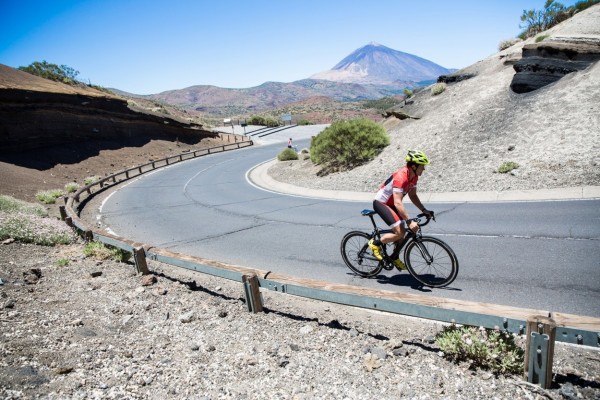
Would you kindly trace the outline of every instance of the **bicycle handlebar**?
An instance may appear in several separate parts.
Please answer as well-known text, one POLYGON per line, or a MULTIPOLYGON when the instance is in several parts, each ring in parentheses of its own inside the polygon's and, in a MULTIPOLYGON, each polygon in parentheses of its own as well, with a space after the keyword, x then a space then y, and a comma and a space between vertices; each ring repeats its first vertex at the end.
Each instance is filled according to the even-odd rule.
MULTIPOLYGON (((428 215, 423 213, 419 214, 414 218, 406 220, 407 223, 411 223, 409 222, 414 221, 421 227, 427 225, 430 221, 432 219, 435 221, 434 211, 428 211, 431 213, 431 217, 428 217, 428 215), (422 217, 426 217, 426 221, 423 223, 421 223, 421 218, 424 218, 422 217)), ((369 216, 373 225, 374 229, 379 229, 377 226, 375 221, 373 217, 376 213, 374 210, 369 209, 365 209, 360 213, 364 216, 369 216)), ((410 232, 410 228, 408 231, 410 232)))
POLYGON ((421 227, 427 225, 431 220, 432 218, 435 222, 435 218, 434 213, 433 211, 429 211, 431 212, 431 217, 430 217, 426 214, 422 213, 417 215, 416 218, 412 218, 411 221, 415 221, 421 227), (426 221, 423 223, 421 223, 421 218, 424 218, 422 217, 426 217, 426 221))

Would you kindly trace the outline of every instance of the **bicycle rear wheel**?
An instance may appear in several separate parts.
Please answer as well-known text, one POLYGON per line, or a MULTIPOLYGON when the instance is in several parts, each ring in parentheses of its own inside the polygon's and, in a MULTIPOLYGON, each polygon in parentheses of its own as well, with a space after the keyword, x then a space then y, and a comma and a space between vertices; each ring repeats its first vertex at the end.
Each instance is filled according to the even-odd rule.
POLYGON ((458 273, 459 266, 457 258, 453 251, 445 242, 433 237, 421 237, 421 238, 410 241, 405 250, 404 256, 407 267, 411 275, 418 281, 426 286, 439 288, 447 286, 454 281, 458 273))
POLYGON ((346 234, 342 239, 340 248, 343 260, 348 267, 357 274, 364 277, 371 277, 380 273, 383 267, 383 263, 378 260, 371 252, 368 246, 368 242, 371 238, 369 234, 359 231, 353 231, 346 234))

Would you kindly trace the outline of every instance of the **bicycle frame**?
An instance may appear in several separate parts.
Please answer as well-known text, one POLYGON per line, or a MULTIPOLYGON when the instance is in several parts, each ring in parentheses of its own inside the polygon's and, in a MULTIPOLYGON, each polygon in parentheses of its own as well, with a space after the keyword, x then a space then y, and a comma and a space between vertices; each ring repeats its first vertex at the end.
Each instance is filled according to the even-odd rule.
MULTIPOLYGON (((421 229, 420 231, 421 224, 419 224, 419 231, 415 233, 407 229, 404 237, 401 241, 397 241, 394 250, 398 256, 404 247, 411 239, 417 241, 417 247, 421 254, 428 264, 432 262, 433 258, 424 246, 420 243, 419 239, 421 235, 421 229)), ((374 219, 375 212, 370 210, 363 210, 362 214, 369 217, 373 226, 373 232, 371 233, 371 237, 381 238, 381 235, 394 232, 390 229, 382 229, 378 227, 374 219)), ((387 259, 391 258, 387 253, 386 246, 383 246, 383 251, 387 259)))
POLYGON ((370 243, 375 239, 381 240, 381 236, 395 231, 391 229, 382 229, 377 226, 374 216, 378 213, 370 209, 363 209, 361 214, 370 218, 373 229, 370 233, 364 231, 356 230, 347 233, 343 238, 340 247, 344 261, 350 270, 359 276, 369 278, 377 276, 382 269, 389 270, 396 268, 400 270, 408 270, 409 274, 421 284, 425 286, 437 288, 445 287, 454 281, 457 275, 459 267, 456 256, 450 247, 440 239, 422 234, 422 227, 428 224, 434 218, 433 213, 421 214, 405 222, 415 222, 418 226, 415 232, 406 228, 404 237, 395 242, 389 242, 379 246, 381 254, 377 253, 370 243), (404 263, 399 263, 396 259, 401 259, 400 254, 402 250, 404 263))

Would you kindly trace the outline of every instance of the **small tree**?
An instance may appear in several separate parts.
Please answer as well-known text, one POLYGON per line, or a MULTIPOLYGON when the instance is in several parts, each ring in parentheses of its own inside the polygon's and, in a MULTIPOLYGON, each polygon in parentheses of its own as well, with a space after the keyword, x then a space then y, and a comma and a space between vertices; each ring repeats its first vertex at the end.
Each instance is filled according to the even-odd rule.
POLYGON ((553 0, 546 0, 543 10, 524 10, 520 21, 525 24, 520 27, 525 28, 524 37, 531 37, 550 28, 555 25, 567 19, 571 16, 571 9, 567 9, 564 5, 553 0))
POLYGON ((388 134, 382 126, 368 119, 355 119, 355 120, 335 122, 323 131, 312 140, 310 149, 311 161, 316 164, 324 166, 321 173, 326 174, 332 172, 351 169, 374 159, 390 142, 388 134))
POLYGON ((499 51, 502 51, 512 46, 520 41, 520 39, 516 38, 511 38, 502 41, 499 43, 498 48, 499 51))
POLYGON ((75 85, 79 83, 76 78, 79 72, 65 65, 58 66, 58 65, 49 63, 45 61, 39 62, 34 62, 26 67, 19 67, 18 69, 40 77, 54 81, 61 82, 66 84, 75 85))
POLYGON ((258 125, 270 127, 274 127, 279 126, 279 122, 275 120, 276 119, 269 117, 257 116, 253 116, 247 120, 247 123, 251 125, 258 125))

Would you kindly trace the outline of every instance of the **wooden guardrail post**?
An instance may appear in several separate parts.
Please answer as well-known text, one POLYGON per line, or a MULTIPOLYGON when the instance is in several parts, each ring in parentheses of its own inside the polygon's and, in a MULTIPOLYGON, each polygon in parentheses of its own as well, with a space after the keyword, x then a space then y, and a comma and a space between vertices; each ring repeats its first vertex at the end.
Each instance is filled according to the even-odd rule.
POLYGON ((66 209, 65 206, 59 206, 59 210, 62 222, 63 221, 65 221, 67 217, 66 209))
POLYGON ((527 375, 529 383, 538 384, 545 389, 550 388, 552 384, 552 372, 554 349, 556 333, 556 324, 554 320, 548 317, 542 316, 531 316, 527 321, 527 336, 525 360, 525 375, 527 375))
POLYGON ((248 311, 255 313, 261 312, 263 311, 263 307, 261 294, 259 288, 259 282, 255 273, 250 275, 243 275, 242 279, 244 286, 246 301, 248 307, 248 311))
POLYGON ((133 250, 134 261, 136 266, 136 271, 139 273, 143 273, 141 274, 146 275, 150 274, 149 270, 148 269, 146 260, 145 251, 143 247, 135 247, 133 250))

